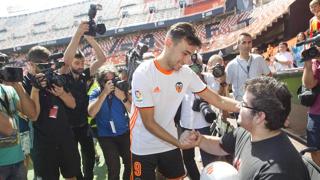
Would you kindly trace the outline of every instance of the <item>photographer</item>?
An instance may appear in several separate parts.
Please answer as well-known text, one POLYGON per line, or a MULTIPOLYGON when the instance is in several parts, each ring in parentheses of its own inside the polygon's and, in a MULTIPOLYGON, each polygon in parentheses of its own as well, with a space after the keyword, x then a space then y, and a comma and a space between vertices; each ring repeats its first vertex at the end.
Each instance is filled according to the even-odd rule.
POLYGON ((27 92, 31 94, 31 99, 35 102, 36 116, 32 119, 37 120, 33 123, 34 133, 34 159, 34 167, 37 178, 48 179, 59 179, 59 170, 65 179, 76 179, 80 165, 80 158, 77 153, 77 145, 75 141, 68 121, 67 112, 67 108, 75 108, 76 104, 74 98, 70 92, 68 92, 68 84, 63 77, 54 72, 50 67, 49 58, 50 52, 45 48, 41 46, 35 46, 28 51, 27 58, 28 73, 24 78, 23 84, 27 92))
MULTIPOLYGON (((309 147, 314 147, 318 149, 318 151, 311 152, 311 156, 314 162, 320 167, 320 96, 317 94, 316 100, 310 108, 308 113, 307 136, 307 143, 309 147)), ((304 69, 302 78, 302 82, 305 87, 309 89, 315 88, 320 85, 320 58, 319 56, 314 59, 305 61, 304 64, 304 69)), ((319 32, 318 29, 313 26, 315 22, 319 23, 320 15, 320 0, 314 0, 309 3, 311 13, 312 12, 315 16, 310 20, 310 32, 313 32, 315 30, 319 32)), ((319 47, 317 47, 317 48, 319 52, 319 47)))
POLYGON ((96 78, 100 86, 99 88, 94 89, 92 93, 89 97, 90 100, 88 110, 90 116, 96 119, 97 127, 97 137, 104 156, 108 171, 108 180, 118 180, 120 172, 120 156, 124 164, 123 180, 129 180, 131 171, 130 152, 129 118, 127 114, 130 110, 132 104, 128 101, 126 93, 118 83, 116 79, 116 70, 114 66, 108 65, 103 65, 98 71, 96 78))
MULTIPOLYGON (((89 88, 87 83, 90 79, 90 77, 94 75, 99 67, 105 62, 105 56, 101 48, 94 38, 93 36, 83 35, 89 31, 89 26, 87 22, 81 22, 76 32, 68 46, 65 52, 64 56, 64 60, 65 64, 60 70, 61 73, 65 74, 65 76, 70 85, 70 90, 75 99, 76 103, 76 109, 68 109, 68 118, 72 128, 77 143, 80 143, 81 147, 81 153, 83 168, 84 179, 89 180, 93 180, 93 171, 95 160, 94 145, 93 140, 92 133, 89 133, 90 129, 87 119, 88 115, 88 110, 89 98, 87 92, 89 88), (84 68, 85 57, 81 51, 77 49, 79 45, 82 36, 91 45, 95 52, 97 60, 92 63, 89 68, 85 69, 84 68)), ((79 179, 83 179, 81 172, 77 177, 79 179)))
POLYGON ((0 85, 0 102, 1 100, 0 108, 0 179, 6 179, 25 180, 27 177, 27 170, 24 165, 24 154, 18 137, 19 135, 19 120, 18 116, 19 112, 25 115, 31 119, 35 119, 36 114, 35 107, 35 103, 31 99, 24 89, 20 82, 6 82, 2 81, 0 85))
MULTIPOLYGON (((214 111, 212 111, 210 105, 203 100, 196 94, 189 90, 184 96, 181 106, 180 123, 182 131, 191 130, 193 129, 200 132, 202 134, 206 135, 210 135, 210 126, 215 119, 216 115, 214 111), (211 111, 202 112, 208 109, 203 108, 210 108, 211 111), (209 116, 210 112, 214 117, 212 119, 210 114, 209 116)), ((200 78, 202 81, 214 90, 215 90, 215 83, 211 80, 214 78, 211 73, 202 74, 202 56, 197 53, 191 56, 191 62, 186 63, 200 78)), ((183 159, 189 176, 192 180, 196 180, 200 179, 200 174, 194 159, 195 155, 195 148, 190 149, 182 150, 183 155, 183 159)), ((216 157, 205 152, 201 150, 200 152, 201 154, 202 163, 204 167, 208 164, 216 159, 216 157)))

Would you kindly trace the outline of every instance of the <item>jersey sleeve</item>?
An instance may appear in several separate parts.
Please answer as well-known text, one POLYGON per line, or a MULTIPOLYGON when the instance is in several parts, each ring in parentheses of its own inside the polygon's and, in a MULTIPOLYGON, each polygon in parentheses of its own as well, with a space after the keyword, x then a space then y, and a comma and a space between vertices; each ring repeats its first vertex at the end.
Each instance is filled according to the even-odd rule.
POLYGON ((152 82, 150 78, 150 76, 148 76, 147 72, 141 71, 137 71, 133 74, 132 85, 132 98, 135 106, 139 108, 152 107, 154 106, 154 104, 152 96, 152 82))
POLYGON ((206 89, 206 84, 204 83, 203 82, 197 74, 193 72, 189 67, 187 71, 189 71, 188 73, 190 82, 189 87, 191 91, 195 93, 199 93, 206 89))

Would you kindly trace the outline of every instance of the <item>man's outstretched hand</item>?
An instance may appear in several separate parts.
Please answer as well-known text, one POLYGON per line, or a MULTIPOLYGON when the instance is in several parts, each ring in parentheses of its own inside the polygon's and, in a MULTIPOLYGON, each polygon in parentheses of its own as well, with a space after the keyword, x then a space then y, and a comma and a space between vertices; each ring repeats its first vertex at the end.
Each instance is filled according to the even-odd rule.
POLYGON ((179 139, 179 147, 182 149, 187 149, 194 148, 194 147, 199 145, 200 143, 201 138, 201 134, 200 133, 193 130, 191 131, 188 130, 184 131, 181 135, 179 139))

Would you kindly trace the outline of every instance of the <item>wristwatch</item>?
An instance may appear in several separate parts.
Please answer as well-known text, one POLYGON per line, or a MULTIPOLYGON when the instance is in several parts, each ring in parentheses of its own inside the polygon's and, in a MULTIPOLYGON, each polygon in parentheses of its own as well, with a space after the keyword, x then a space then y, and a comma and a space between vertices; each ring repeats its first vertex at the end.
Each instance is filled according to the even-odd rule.
POLYGON ((121 101, 124 103, 125 103, 129 100, 126 98, 125 98, 121 101))

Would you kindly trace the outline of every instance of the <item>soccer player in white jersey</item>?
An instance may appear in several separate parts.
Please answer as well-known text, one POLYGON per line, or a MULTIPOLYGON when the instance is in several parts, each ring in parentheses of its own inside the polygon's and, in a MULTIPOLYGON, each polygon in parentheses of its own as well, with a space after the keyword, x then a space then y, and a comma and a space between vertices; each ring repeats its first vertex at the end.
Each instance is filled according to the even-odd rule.
POLYGON ((141 180, 151 180, 155 179, 155 171, 156 167, 167 179, 183 179, 185 173, 180 149, 185 149, 190 148, 188 142, 180 142, 177 138, 177 130, 174 124, 174 117, 179 106, 188 88, 189 89, 211 104, 217 107, 228 111, 237 112, 239 111, 236 101, 229 98, 220 96, 215 92, 206 86, 200 79, 188 66, 184 66, 184 62, 202 45, 200 39, 196 36, 194 27, 189 23, 177 23, 170 28, 166 36, 164 48, 161 54, 152 61, 147 61, 141 64, 136 70, 133 75, 132 86, 133 106, 131 114, 130 126, 131 132, 131 143, 133 174, 133 178, 141 180))

